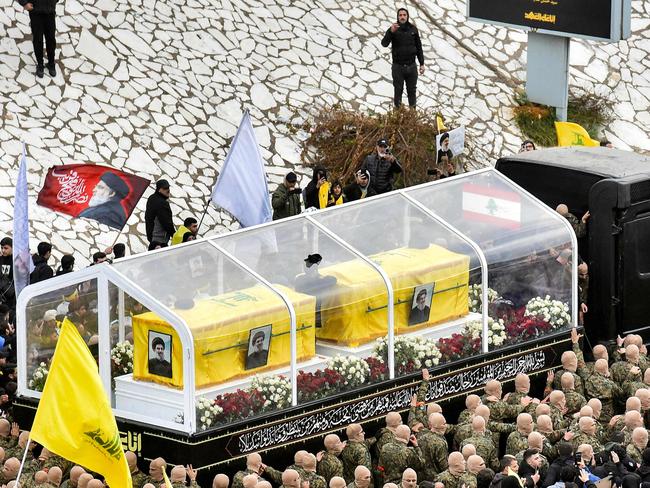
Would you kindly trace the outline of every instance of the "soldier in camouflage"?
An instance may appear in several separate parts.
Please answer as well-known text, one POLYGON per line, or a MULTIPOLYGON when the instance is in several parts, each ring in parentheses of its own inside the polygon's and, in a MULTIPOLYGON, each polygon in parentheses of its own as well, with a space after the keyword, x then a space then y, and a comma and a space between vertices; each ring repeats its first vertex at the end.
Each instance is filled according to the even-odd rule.
POLYGON ((511 405, 521 405, 524 398, 531 398, 531 402, 523 411, 528 413, 532 413, 536 405, 536 401, 529 396, 530 388, 530 377, 524 373, 519 373, 515 378, 515 391, 507 394, 504 398, 505 402, 511 405))
POLYGON ((643 377, 641 381, 635 378, 631 378, 624 382, 622 387, 625 395, 632 397, 638 389, 643 389, 650 388, 650 368, 647 368, 643 373, 643 377))
POLYGON ((604 359, 600 359, 595 362, 594 373, 589 378, 586 383, 586 390, 588 398, 594 398, 599 399, 602 405, 602 409, 599 417, 602 422, 608 422, 614 414, 614 402, 616 398, 619 398, 623 396, 622 388, 610 379, 609 371, 607 363, 604 359))
POLYGON ((587 222, 590 217, 590 213, 591 212, 587 211, 580 220, 574 214, 570 213, 568 208, 566 204, 559 204, 556 208, 556 212, 566 218, 573 229, 578 239, 585 237, 587 228, 587 222))
POLYGON ((280 488, 301 488, 301 479, 299 473, 295 470, 287 468, 282 474, 281 479, 281 483, 280 488))
POLYGON ((473 455, 477 455, 475 446, 471 444, 465 444, 460 451, 467 462, 468 458, 473 455))
MULTIPOLYGON (((230 480, 229 480, 228 476, 222 473, 218 473, 213 479, 212 486, 212 488, 229 488, 230 484, 230 480)), ((258 488, 263 488, 262 486, 258 486, 258 488)), ((259 481, 257 485, 261 484, 259 481)))
POLYGON ((386 427, 380 429, 376 436, 375 436, 377 440, 374 446, 375 452, 378 457, 384 445, 395 440, 395 432, 398 426, 402 425, 402 416, 397 412, 389 412, 385 418, 386 427))
POLYGON ((579 421, 579 433, 572 438, 571 443, 575 449, 583 444, 589 444, 595 452, 600 452, 603 447, 596 435, 596 420, 590 417, 581 417, 579 421))
POLYGON ((448 469, 439 474, 434 480, 437 483, 442 483, 445 488, 462 488, 462 485, 471 481, 466 472, 466 463, 463 455, 459 452, 451 452, 448 458, 448 469))
POLYGON ((563 374, 560 379, 562 390, 565 396, 566 414, 568 416, 572 415, 580 410, 581 407, 587 403, 586 398, 575 390, 575 384, 573 375, 569 374, 563 374))
POLYGON ((300 477, 304 481, 309 481, 309 488, 327 488, 328 481, 325 480, 325 478, 317 474, 317 460, 315 455, 308 453, 302 457, 302 466, 304 471, 304 475, 300 477))
POLYGON ((153 484, 156 486, 160 485, 164 480, 163 476, 163 472, 166 468, 166 462, 163 458, 159 457, 152 460, 149 465, 149 474, 145 480, 144 484, 149 483, 153 484))
POLYGON ((410 467, 417 470, 422 470, 424 463, 424 459, 416 438, 411 432, 409 427, 405 425, 401 425, 396 429, 394 441, 384 445, 380 454, 378 464, 381 470, 383 469, 385 482, 399 483, 403 472, 406 468, 410 467), (410 442, 414 447, 407 447, 410 442))
MULTIPOLYGON (((133 486, 136 488, 140 488, 144 483, 146 475, 140 471, 137 465, 137 458, 136 454, 130 451, 126 451, 125 455, 131 476, 133 486)), ((76 479, 84 472, 84 469, 79 466, 74 466, 71 470, 70 474, 70 478, 74 477, 73 476, 73 471, 75 471, 76 479)))
POLYGON ((646 448, 648 444, 648 431, 643 427, 636 427, 632 432, 631 438, 631 442, 627 444, 626 451, 629 456, 639 465, 643 462, 643 452, 646 448))
POLYGON ((611 379, 618 384, 621 385, 628 381, 641 381, 641 371, 639 367, 639 349, 635 344, 631 344, 625 347, 625 360, 616 362, 611 366, 610 371, 611 379))
POLYGON ((476 409, 482 402, 480 396, 473 394, 471 394, 466 397, 465 401, 466 409, 462 411, 459 415, 458 420, 458 425, 471 422, 471 420, 475 413, 476 409))
POLYGON ((498 451, 490 435, 486 431, 486 425, 485 420, 483 417, 476 415, 472 421, 472 435, 464 440, 461 445, 461 449, 465 444, 472 444, 475 446, 477 454, 483 458, 491 469, 496 470, 498 469, 498 451))
MULTIPOLYGON (((491 415, 491 408, 486 405, 480 405, 476 410, 476 414, 484 418, 486 425, 486 434, 491 437, 495 445, 498 446, 500 442, 501 434, 509 434, 514 431, 516 427, 514 423, 506 423, 492 420, 491 415)), ((471 430, 469 434, 471 435, 471 430)))
POLYGON ((555 374, 549 374, 550 383, 547 383, 547 388, 543 394, 548 395, 552 389, 561 389, 560 378, 564 373, 571 373, 574 377, 574 382, 576 391, 581 394, 585 395, 584 382, 588 377, 586 371, 578 370, 578 359, 576 355, 573 351, 564 351, 561 357, 562 368, 556 371, 555 374))
POLYGON ((330 480, 329 484, 329 488, 345 488, 347 487, 347 483, 346 483, 344 478, 336 476, 330 480))
POLYGON ((565 394, 560 390, 553 390, 549 396, 550 417, 552 418, 554 427, 556 429, 562 429, 568 427, 568 421, 566 421, 564 416, 567 412, 566 399, 565 394))
MULTIPOLYGON (((172 488, 182 488, 186 486, 187 479, 188 477, 190 482, 189 486, 195 488, 200 488, 196 481, 197 471, 192 468, 191 465, 184 467, 182 465, 178 465, 171 469, 170 480, 172 488)), ((254 488, 258 478, 256 475, 249 475, 245 478, 251 477, 252 479, 251 488, 254 488)), ((246 487, 247 484, 244 479, 244 486, 246 487)))
MULTIPOLYGON (((372 468, 372 461, 369 449, 369 445, 374 444, 374 438, 366 441, 364 432, 360 424, 350 424, 346 429, 346 433, 348 440, 341 453, 340 458, 343 464, 344 478, 348 484, 354 482, 354 473, 357 466, 364 466, 370 471, 372 468)), ((372 488, 373 484, 371 479, 370 486, 372 488)))
MULTIPOLYGON (((85 471, 83 467, 77 465, 72 468, 69 475, 69 479, 64 481, 60 486, 60 488, 76 488, 78 485, 78 481, 80 477, 85 471)), ((127 463, 129 464, 129 468, 131 472, 132 484, 134 488, 139 488, 143 487, 145 475, 141 471, 137 470, 137 464, 135 475, 130 462, 128 454, 131 452, 129 450, 125 453, 127 456, 127 463)))
POLYGON ((356 467, 353 474, 354 480, 346 486, 348 488, 369 488, 372 484, 372 478, 371 471, 364 466, 360 465, 356 467))
POLYGON ((502 386, 500 381, 496 380, 491 380, 487 382, 484 390, 485 394, 481 397, 482 403, 488 405, 490 409, 490 416, 493 421, 504 421, 510 419, 514 419, 526 407, 533 401, 529 396, 521 399, 519 404, 515 405, 509 404, 502 400, 502 386))
MULTIPOLYGON (((410 468, 404 470, 402 475, 401 482, 396 486, 399 488, 418 488, 418 477, 416 471, 410 468)), ((384 487, 385 488, 385 484, 384 487)))
POLYGON ((467 488, 477 488, 477 476, 480 471, 486 468, 485 461, 478 455, 472 455, 467 458, 466 462, 466 466, 467 470, 466 475, 468 481, 466 484, 467 488))
POLYGON ((346 443, 341 442, 339 436, 334 434, 328 434, 324 440, 325 452, 320 452, 317 467, 317 473, 325 479, 328 484, 334 476, 343 477, 343 465, 339 457, 346 443))
POLYGON ((416 394, 412 399, 407 422, 408 426, 412 428, 415 423, 419 422, 426 426, 427 422, 427 416, 426 395, 429 389, 430 379, 430 374, 428 369, 422 369, 422 380, 419 386, 416 394))
POLYGON ((424 467, 421 478, 425 480, 432 480, 435 476, 448 468, 447 459, 449 454, 447 441, 444 436, 446 429, 446 421, 444 416, 438 413, 434 413, 429 416, 429 429, 423 429, 418 436, 418 441, 424 460, 424 467))
POLYGON ((292 469, 298 472, 298 473, 302 479, 304 476, 304 470, 303 465, 305 456, 309 454, 306 450, 298 450, 294 455, 294 463, 285 469, 292 469))
POLYGON ((506 446, 506 454, 514 455, 518 453, 518 452, 527 448, 528 440, 528 435, 533 431, 534 425, 533 420, 531 415, 527 413, 522 413, 517 416, 516 423, 516 430, 508 435, 506 446))

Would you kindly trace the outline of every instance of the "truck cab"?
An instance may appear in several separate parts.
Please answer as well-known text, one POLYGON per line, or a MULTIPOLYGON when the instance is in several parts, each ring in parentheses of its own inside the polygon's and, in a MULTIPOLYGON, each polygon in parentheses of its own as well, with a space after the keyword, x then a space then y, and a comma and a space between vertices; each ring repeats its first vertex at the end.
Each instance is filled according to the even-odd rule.
POLYGON ((650 338, 650 157, 634 153, 603 147, 562 147, 526 152, 501 158, 496 162, 496 169, 554 209, 561 203, 567 204, 570 212, 580 218, 589 210, 586 236, 578 241, 580 256, 589 266, 589 309, 585 317, 585 330, 592 341, 608 341, 620 334, 639 333, 647 342, 650 338))

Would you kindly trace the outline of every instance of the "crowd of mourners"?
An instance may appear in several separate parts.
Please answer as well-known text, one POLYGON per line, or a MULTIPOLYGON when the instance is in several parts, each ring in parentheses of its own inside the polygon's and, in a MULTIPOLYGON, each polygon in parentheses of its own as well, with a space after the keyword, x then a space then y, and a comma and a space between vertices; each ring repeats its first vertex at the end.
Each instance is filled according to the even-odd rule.
MULTIPOLYGON (((545 389, 533 392, 528 374, 518 374, 514 381, 514 391, 504 394, 500 381, 489 380, 482 392, 466 395, 464 411, 446 410, 438 403, 424 403, 430 380, 428 370, 423 370, 423 379, 407 413, 391 412, 385 416, 385 424, 370 437, 359 423, 346 426, 344 440, 334 432, 325 436, 320 452, 296 451, 292 463, 279 469, 265 464, 258 453, 248 454, 244 468, 231 478, 225 474, 217 474, 212 481, 212 488, 475 488, 606 488, 612 485, 635 488, 650 482, 650 451, 646 426, 650 424, 650 361, 641 337, 635 334, 619 338, 613 351, 600 344, 588 352, 589 362, 585 361, 580 336, 574 328, 571 336, 572 348, 561 355, 561 368, 547 373, 545 389)), ((100 476, 70 462, 31 442, 20 485, 26 487, 62 487, 97 488, 105 486, 100 476)), ((4 415, 0 422, 0 486, 13 488, 29 433, 12 421, 11 404, 15 390, 8 387, 12 380, 4 381, 5 392, 0 398, 4 415)), ((152 459, 144 473, 139 470, 137 455, 128 451, 126 455, 135 488, 164 488, 163 470, 167 471, 173 488, 185 486, 197 487, 197 471, 190 466, 168 466, 163 458, 152 459)))

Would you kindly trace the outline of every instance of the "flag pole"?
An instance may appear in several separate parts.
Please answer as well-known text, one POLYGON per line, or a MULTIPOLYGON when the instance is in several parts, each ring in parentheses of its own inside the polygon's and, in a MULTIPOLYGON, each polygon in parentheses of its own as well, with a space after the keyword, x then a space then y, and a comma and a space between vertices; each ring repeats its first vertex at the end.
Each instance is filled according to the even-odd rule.
POLYGON ((21 486, 20 478, 22 473, 23 469, 26 459, 27 453, 28 453, 31 440, 31 438, 28 438, 22 460, 16 479, 16 486, 17 488, 21 486))
POLYGON ((207 197, 207 198, 199 223, 197 227, 197 234, 201 227, 203 221, 206 215, 210 205, 212 195, 211 195, 207 197))

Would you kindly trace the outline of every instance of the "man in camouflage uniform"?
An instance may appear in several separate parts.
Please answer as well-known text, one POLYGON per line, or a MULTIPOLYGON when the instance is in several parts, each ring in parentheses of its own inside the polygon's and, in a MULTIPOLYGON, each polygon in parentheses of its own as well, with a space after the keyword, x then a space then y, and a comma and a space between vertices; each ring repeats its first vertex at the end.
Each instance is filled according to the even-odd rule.
POLYGON ((427 422, 427 416, 426 395, 429 389, 430 379, 430 375, 429 370, 425 368, 422 371, 422 380, 419 386, 416 394, 412 399, 407 421, 407 425, 412 428, 415 423, 419 422, 426 426, 427 422))
POLYGON ((590 417, 581 417, 579 421, 579 426, 580 432, 572 438, 571 443, 575 449, 584 444, 590 444, 595 452, 599 452, 603 449, 600 441, 596 436, 596 420, 590 417))
MULTIPOLYGON (((85 471, 83 467, 77 465, 72 468, 70 472, 69 479, 64 481, 60 486, 60 488, 77 488, 79 478, 85 471)), ((132 470, 131 472, 132 480, 132 484, 134 488, 142 488, 144 479, 146 477, 143 473, 138 470, 137 473, 141 475, 134 477, 132 470)), ((127 456, 127 463, 129 462, 129 458, 127 456)), ((129 463, 129 467, 131 471, 131 466, 129 463)), ((131 451, 127 451, 126 454, 127 454, 131 451)))
POLYGON ((325 479, 328 484, 333 477, 337 476, 343 478, 343 465, 339 457, 345 445, 345 444, 341 442, 339 436, 334 434, 328 434, 324 440, 325 452, 319 454, 320 459, 318 460, 317 469, 317 473, 325 479))
POLYGON ((637 346, 633 344, 631 344, 625 347, 625 360, 615 362, 610 369, 610 375, 612 380, 621 386, 627 381, 641 381, 641 371, 639 367, 639 350, 637 346))
POLYGON ((586 388, 587 396, 591 398, 595 398, 600 400, 602 407, 599 418, 603 422, 609 422, 614 413, 614 402, 617 397, 622 397, 623 393, 621 387, 614 382, 610 378, 607 362, 603 358, 596 361, 594 368, 594 374, 586 381, 586 388))
POLYGON ((232 488, 243 488, 243 477, 253 474, 258 475, 261 471, 262 461, 261 456, 257 453, 250 453, 246 458, 246 470, 236 472, 233 478, 232 483, 232 488))
POLYGON ((633 430, 631 437, 631 442, 627 444, 626 451, 629 456, 639 465, 643 462, 643 452, 646 448, 648 443, 648 431, 642 427, 638 427, 633 430))
POLYGON ((502 384, 497 380, 489 380, 484 389, 485 393, 481 398, 483 404, 489 405, 490 411, 490 416, 493 421, 502 421, 514 418, 526 407, 533 401, 529 396, 521 399, 519 405, 511 405, 502 400, 502 384))
MULTIPOLYGON (((7 459, 11 457, 16 457, 21 459, 24 453, 30 433, 29 431, 22 431, 18 438, 18 442, 12 447, 8 448, 4 450, 4 455, 1 459, 7 459)), ((25 461, 26 463, 30 462, 33 458, 33 450, 35 446, 35 443, 29 443, 29 450, 27 453, 25 461)))
POLYGON ((515 391, 507 394, 504 398, 504 401, 510 405, 522 405, 522 399, 531 398, 531 403, 522 411, 529 413, 533 411, 536 405, 536 401, 529 396, 530 388, 530 379, 528 375, 524 373, 519 373, 515 378, 515 391))
POLYGON ((303 456, 302 462, 302 466, 304 470, 304 476, 301 476, 302 480, 309 482, 309 488, 327 488, 328 484, 324 477, 318 475, 316 471, 317 467, 317 460, 315 455, 308 453, 303 456))
POLYGON ((6 459, 0 472, 0 484, 7 484, 11 481, 16 479, 20 466, 20 462, 16 457, 6 459))
MULTIPOLYGON (((197 472, 191 466, 183 467, 181 464, 173 467, 169 476, 172 488, 183 488, 188 486, 186 483, 188 476, 190 481, 189 486, 193 488, 200 488, 196 481, 197 472)), ((254 475, 248 475, 245 479, 249 476, 251 477, 255 477, 254 483, 257 483, 257 477, 254 475)), ((244 480, 244 487, 247 484, 244 480)))
POLYGON ((410 468, 408 468, 403 471, 401 482, 397 486, 400 488, 418 488, 418 477, 416 471, 410 468))
POLYGON ((514 455, 520 451, 527 448, 528 440, 528 435, 533 431, 534 425, 533 420, 531 415, 527 413, 522 413, 517 416, 516 425, 516 430, 508 435, 506 446, 506 454, 514 455))
POLYGON ((463 484, 471 483, 471 479, 467 476, 465 466, 466 466, 464 458, 460 452, 452 452, 448 458, 448 469, 439 474, 434 480, 436 483, 439 482, 443 484, 445 488, 462 488, 463 484))
POLYGON ((360 465, 353 472, 354 480, 346 486, 348 488, 369 488, 372 483, 372 478, 371 471, 364 466, 360 465))
POLYGON ((549 396, 550 415, 553 421, 554 429, 562 429, 568 427, 568 422, 566 421, 564 416, 567 411, 565 394, 560 390, 553 390, 549 396))
POLYGON ((467 470, 466 475, 468 481, 466 484, 467 488, 477 488, 477 476, 480 471, 486 468, 485 461, 478 455, 472 455, 467 458, 466 465, 467 470))
MULTIPOLYGON (((136 454, 130 451, 126 451, 125 455, 131 476, 133 486, 136 488, 140 488, 144 483, 146 475, 140 471, 137 465, 137 458, 136 454)), ((71 467, 70 478, 73 478, 72 472, 74 469, 77 479, 84 472, 83 468, 76 466, 72 468, 71 467), (74 468, 81 468, 79 470, 74 468)))
POLYGON ((580 410, 581 407, 587 403, 586 398, 575 390, 575 384, 573 375, 569 374, 563 374, 560 379, 562 390, 565 396, 566 411, 566 415, 572 415, 580 410))
POLYGON ((1 417, 0 422, 0 447, 6 450, 12 448, 16 445, 18 440, 19 432, 18 424, 14 423, 13 425, 7 420, 1 417))
POLYGON ((375 436, 377 440, 374 446, 375 451, 378 457, 384 445, 395 440, 395 432, 398 426, 402 425, 402 420, 401 415, 397 412, 389 412, 385 418, 386 427, 380 429, 376 436, 375 436))
POLYGON ((423 469, 424 461, 422 452, 418 444, 416 437, 412 435, 409 427, 405 425, 401 425, 396 429, 394 441, 384 445, 380 454, 378 464, 380 468, 383 468, 385 482, 399 483, 401 479, 403 471, 409 467, 418 470, 423 469), (411 448, 407 447, 409 442, 414 446, 411 448))
POLYGON ((637 390, 642 389, 650 388, 650 368, 648 368, 644 371, 642 380, 640 380, 636 377, 630 376, 628 380, 623 383, 623 387, 624 394, 630 397, 634 396, 637 390))
MULTIPOLYGON (((360 424, 350 424, 346 429, 346 433, 348 440, 341 453, 340 458, 343 464, 344 478, 348 484, 354 482, 354 473, 357 466, 365 466, 370 472, 372 469, 372 461, 369 449, 369 445, 374 444, 374 439, 365 440, 365 435, 360 424)), ((371 479, 370 486, 372 488, 373 484, 371 479)))
POLYGON ((458 425, 462 424, 469 423, 474 415, 477 407, 481 404, 481 398, 477 395, 471 394, 467 396, 465 401, 466 409, 462 411, 459 415, 458 420, 458 425))
POLYGON ((448 444, 444 434, 446 430, 446 421, 444 416, 438 413, 434 413, 429 416, 429 429, 423 429, 418 436, 418 441, 424 460, 424 467, 421 478, 425 480, 432 480, 435 476, 448 468, 447 460, 448 456, 448 444))
POLYGON ((484 459, 491 469, 498 470, 499 460, 498 462, 497 448, 494 443, 489 434, 486 433, 485 420, 482 416, 475 416, 472 422, 472 435, 461 442, 461 448, 467 444, 471 444, 475 446, 477 454, 481 456, 484 459))
POLYGON ((309 454, 306 450, 298 450, 294 455, 294 463, 285 469, 292 469, 298 472, 299 475, 303 480, 305 472, 303 466, 304 462, 304 458, 309 454))
POLYGON ((586 236, 587 222, 590 217, 590 213, 591 212, 587 211, 580 220, 576 216, 569 212, 569 210, 566 204, 559 204, 556 208, 556 212, 565 217, 573 229, 578 239, 582 238, 586 236))
POLYGON ((282 474, 281 479, 281 483, 280 488, 301 488, 301 479, 299 474, 296 470, 290 469, 286 469, 282 474))
POLYGON ((572 351, 564 351, 561 357, 562 368, 556 371, 553 375, 552 371, 548 377, 547 388, 543 394, 548 395, 552 389, 561 390, 560 377, 567 372, 574 376, 574 383, 576 391, 581 394, 585 395, 584 382, 588 377, 586 371, 578 370, 578 359, 576 354, 572 351))

